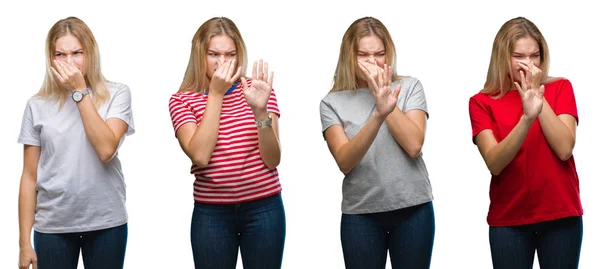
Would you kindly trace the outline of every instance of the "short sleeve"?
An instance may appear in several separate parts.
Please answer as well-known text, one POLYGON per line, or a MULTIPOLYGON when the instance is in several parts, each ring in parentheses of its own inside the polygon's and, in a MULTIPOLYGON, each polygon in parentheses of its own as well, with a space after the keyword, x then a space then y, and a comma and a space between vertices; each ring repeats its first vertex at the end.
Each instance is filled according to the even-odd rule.
POLYGON ((275 92, 272 88, 269 100, 267 104, 267 110, 269 113, 273 113, 277 115, 278 118, 280 118, 280 111, 278 107, 278 104, 277 99, 275 93, 275 92))
POLYGON ((126 135, 131 135, 135 133, 135 129, 132 111, 131 102, 132 101, 131 94, 129 87, 123 84, 115 93, 112 99, 110 106, 108 107, 106 119, 107 120, 111 118, 116 118, 120 119, 125 122, 128 126, 127 130, 126 135))
POLYGON ((330 127, 334 125, 342 125, 342 121, 341 120, 331 105, 331 103, 324 100, 322 100, 320 104, 320 114, 322 126, 322 132, 324 132, 330 127))
POLYGON ((179 95, 173 95, 169 101, 169 109, 172 121, 173 127, 176 134, 177 130, 183 125, 187 123, 193 123, 198 124, 195 116, 191 108, 187 103, 183 101, 179 95))
POLYGON ((573 88, 571 83, 569 80, 565 80, 565 82, 561 84, 559 89, 557 91, 555 107, 554 111, 556 115, 566 114, 571 115, 576 119, 577 123, 579 122, 576 101, 573 88))
POLYGON ((32 109, 31 101, 29 101, 26 106, 24 112, 22 120, 20 133, 18 139, 18 143, 26 145, 41 146, 40 136, 40 132, 39 128, 36 128, 34 122, 33 107, 32 109))
MULTIPOLYGON (((409 90, 407 97, 406 104, 403 110, 405 113, 411 110, 415 110, 416 109, 424 111, 426 114, 427 118, 429 118, 429 114, 425 95, 423 87, 420 81, 416 79, 416 81, 409 90)), ((401 89, 401 91, 403 90, 405 89, 401 89)))
POLYGON ((475 137, 481 132, 487 129, 493 130, 493 124, 490 115, 483 104, 479 101, 478 101, 476 97, 471 97, 469 101, 469 110, 470 118, 472 129, 472 139, 475 144, 475 137))

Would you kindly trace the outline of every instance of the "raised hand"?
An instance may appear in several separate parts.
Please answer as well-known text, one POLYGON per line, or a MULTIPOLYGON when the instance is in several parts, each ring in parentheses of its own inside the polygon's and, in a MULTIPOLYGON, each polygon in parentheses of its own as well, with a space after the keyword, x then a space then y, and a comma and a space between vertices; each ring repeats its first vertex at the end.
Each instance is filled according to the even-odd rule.
POLYGON ((238 80, 241 74, 241 65, 234 74, 236 64, 236 60, 234 60, 225 62, 219 65, 217 69, 213 74, 209 86, 209 93, 218 94, 224 96, 228 89, 232 86, 234 82, 238 80))
POLYGON ((536 87, 532 86, 535 81, 533 80, 527 81, 526 77, 523 71, 520 71, 521 80, 521 84, 514 82, 521 97, 523 106, 524 116, 529 120, 533 121, 541 113, 543 105, 544 91, 545 89, 543 85, 536 87))
POLYGON ((393 92, 391 86, 392 80, 392 68, 386 64, 383 69, 379 68, 372 68, 369 63, 366 63, 359 61, 359 67, 367 76, 367 82, 376 103, 376 114, 384 118, 388 115, 395 109, 399 94, 400 94, 400 86, 399 84, 393 92))
POLYGON ((77 90, 83 90, 87 87, 85 79, 81 71, 75 66, 71 64, 64 62, 53 60, 53 66, 51 66, 52 73, 53 73, 55 78, 70 92, 77 90))
POLYGON ((274 75, 272 71, 269 75, 268 68, 268 63, 264 62, 261 58, 257 64, 256 60, 253 65, 252 76, 252 83, 249 88, 245 78, 241 79, 243 87, 243 91, 246 101, 251 108, 257 120, 264 120, 268 117, 267 104, 271 94, 272 89, 273 77, 274 75))

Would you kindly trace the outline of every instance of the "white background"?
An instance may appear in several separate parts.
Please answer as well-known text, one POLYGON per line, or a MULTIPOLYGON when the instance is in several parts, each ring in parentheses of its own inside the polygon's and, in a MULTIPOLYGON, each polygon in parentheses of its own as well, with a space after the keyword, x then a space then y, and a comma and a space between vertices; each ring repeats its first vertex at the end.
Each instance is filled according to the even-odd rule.
POLYGON ((461 1, 369 1, 356 2, 303 1, 280 3, 213 1, 145 3, 63 1, 15 2, 1 4, 0 78, 2 95, 0 154, 2 175, 0 181, 0 268, 16 268, 18 257, 18 227, 17 208, 19 181, 22 167, 22 146, 16 142, 26 101, 40 88, 44 73, 44 44, 47 32, 57 20, 70 16, 77 16, 85 21, 92 30, 99 44, 104 74, 108 79, 129 85, 133 95, 133 108, 137 133, 127 139, 120 151, 128 188, 129 234, 125 268, 193 268, 189 231, 193 204, 192 191, 193 176, 189 174, 190 162, 179 147, 173 133, 168 110, 168 98, 179 88, 188 60, 192 37, 202 23, 213 16, 227 16, 237 24, 248 47, 250 62, 263 56, 275 72, 274 84, 282 114, 280 130, 283 154, 279 169, 287 218, 287 235, 282 268, 344 268, 339 234, 342 173, 338 171, 320 132, 319 103, 330 89, 342 35, 353 21, 364 16, 378 17, 391 32, 397 47, 399 74, 417 77, 424 85, 430 111, 424 154, 435 196, 436 236, 431 268, 491 268, 486 216, 489 203, 488 190, 490 177, 476 147, 472 143, 467 99, 480 90, 485 80, 493 40, 502 23, 514 17, 523 15, 535 22, 547 39, 551 55, 550 75, 568 77, 574 86, 580 117, 575 152, 584 209, 584 237, 579 268, 600 268, 598 253, 600 218, 599 174, 597 162, 599 113, 597 109, 599 47, 597 9, 574 1, 551 3, 547 1, 506 1, 494 3, 468 3, 461 1))

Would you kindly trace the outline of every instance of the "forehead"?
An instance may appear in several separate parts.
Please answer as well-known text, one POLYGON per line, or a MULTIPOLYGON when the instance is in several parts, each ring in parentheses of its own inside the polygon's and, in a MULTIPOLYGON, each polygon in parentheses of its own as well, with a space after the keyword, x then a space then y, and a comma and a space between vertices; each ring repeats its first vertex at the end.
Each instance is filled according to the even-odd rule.
POLYGON ((513 52, 518 53, 534 53, 538 51, 539 47, 536 41, 536 40, 529 36, 525 37, 523 37, 517 40, 514 45, 513 52))
POLYGON ((362 51, 376 51, 384 49, 384 45, 381 39, 377 36, 373 34, 366 36, 359 39, 358 45, 358 49, 362 51))
POLYGON ((215 36, 210 39, 208 48, 209 50, 218 51, 227 51, 236 50, 236 47, 234 42, 229 36, 225 35, 217 35, 219 36, 215 36))
POLYGON ((55 44, 56 48, 56 50, 67 51, 77 50, 82 48, 80 42, 76 37, 71 34, 67 34, 67 35, 62 36, 57 39, 55 44))

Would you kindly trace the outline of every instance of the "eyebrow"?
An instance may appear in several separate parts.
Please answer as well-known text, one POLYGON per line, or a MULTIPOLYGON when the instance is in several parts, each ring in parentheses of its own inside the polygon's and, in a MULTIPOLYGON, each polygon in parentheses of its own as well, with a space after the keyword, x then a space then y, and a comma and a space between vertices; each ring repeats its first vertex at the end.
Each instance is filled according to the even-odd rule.
MULTIPOLYGON (((527 53, 523 53, 513 52, 514 55, 524 55, 527 53)), ((539 52, 541 51, 537 51, 533 53, 530 54, 533 55, 541 53, 539 52)))
MULTIPOLYGON (((218 51, 210 49, 207 51, 210 52, 218 53, 218 51)), ((235 53, 236 51, 237 50, 233 50, 229 51, 224 53, 235 53)))
MULTIPOLYGON (((81 51, 84 49, 80 48, 78 49, 73 50, 70 52, 74 52, 81 51)), ((56 48, 55 53, 57 52, 62 53, 65 53, 63 51, 57 49, 56 48)))
MULTIPOLYGON (((385 49, 378 51, 373 54, 378 54, 386 52, 385 51, 385 49)), ((369 53, 364 51, 359 50, 358 49, 358 53, 369 53)))

